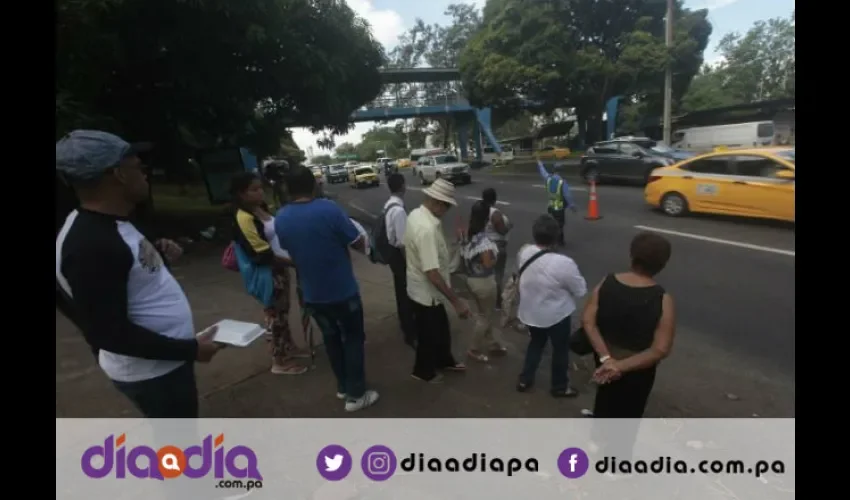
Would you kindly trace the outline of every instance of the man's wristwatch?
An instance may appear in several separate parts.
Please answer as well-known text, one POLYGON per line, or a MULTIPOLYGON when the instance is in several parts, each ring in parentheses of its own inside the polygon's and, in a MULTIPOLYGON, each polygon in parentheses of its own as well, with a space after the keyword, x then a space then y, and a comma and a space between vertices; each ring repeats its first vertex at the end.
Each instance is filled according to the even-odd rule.
POLYGON ((599 358, 600 364, 603 364, 609 360, 612 359, 610 355, 604 355, 606 356, 602 356, 599 358))

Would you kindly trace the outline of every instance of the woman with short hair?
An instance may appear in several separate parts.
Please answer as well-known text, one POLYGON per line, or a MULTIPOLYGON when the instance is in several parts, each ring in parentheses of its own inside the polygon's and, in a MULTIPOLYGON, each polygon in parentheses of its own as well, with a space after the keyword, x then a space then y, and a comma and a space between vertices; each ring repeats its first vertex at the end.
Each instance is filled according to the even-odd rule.
POLYGON ((650 232, 641 232, 632 240, 630 248, 631 266, 627 272, 609 274, 595 288, 585 306, 582 320, 584 329, 595 353, 597 368, 593 377, 598 386, 592 415, 601 418, 642 418, 655 380, 657 364, 669 355, 675 334, 675 311, 672 297, 655 280, 655 276, 663 270, 671 255, 671 243, 663 236, 650 232))
POLYGON ((561 230, 557 221, 550 215, 543 215, 536 220, 532 227, 533 245, 526 245, 518 254, 519 321, 528 326, 530 339, 525 358, 524 366, 517 385, 517 391, 524 392, 531 388, 547 342, 552 344, 550 393, 554 397, 576 397, 579 393, 569 386, 568 370, 569 343, 571 332, 571 318, 577 307, 576 301, 587 293, 587 284, 573 259, 555 251, 559 243, 561 230))

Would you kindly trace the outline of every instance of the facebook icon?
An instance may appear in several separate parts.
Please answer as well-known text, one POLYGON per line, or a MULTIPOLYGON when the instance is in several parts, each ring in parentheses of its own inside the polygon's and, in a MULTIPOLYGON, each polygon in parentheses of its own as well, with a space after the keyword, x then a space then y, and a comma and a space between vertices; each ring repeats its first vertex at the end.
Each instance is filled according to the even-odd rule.
POLYGON ((589 457, 581 448, 567 448, 562 451, 558 458, 558 468, 562 475, 570 479, 576 479, 585 475, 589 468, 589 457))

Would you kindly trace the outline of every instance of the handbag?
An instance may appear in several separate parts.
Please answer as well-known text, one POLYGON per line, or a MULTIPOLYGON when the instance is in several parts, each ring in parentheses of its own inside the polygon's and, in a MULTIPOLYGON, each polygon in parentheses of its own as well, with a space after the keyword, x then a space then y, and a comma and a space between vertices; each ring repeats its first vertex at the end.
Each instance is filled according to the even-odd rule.
POLYGON ((552 253, 552 250, 541 250, 529 258, 521 267, 518 271, 510 276, 504 286, 502 293, 502 303, 503 317, 501 322, 501 326, 506 326, 513 318, 514 309, 516 308, 519 301, 519 280, 521 275, 527 267, 540 257, 548 253, 552 253))
POLYGON ((222 267, 228 270, 232 271, 239 272, 239 267, 237 259, 234 248, 234 242, 231 242, 225 249, 222 255, 221 261, 222 267))
POLYGON ((569 350, 580 356, 592 354, 594 350, 590 342, 584 327, 579 327, 571 336, 569 342, 569 350))

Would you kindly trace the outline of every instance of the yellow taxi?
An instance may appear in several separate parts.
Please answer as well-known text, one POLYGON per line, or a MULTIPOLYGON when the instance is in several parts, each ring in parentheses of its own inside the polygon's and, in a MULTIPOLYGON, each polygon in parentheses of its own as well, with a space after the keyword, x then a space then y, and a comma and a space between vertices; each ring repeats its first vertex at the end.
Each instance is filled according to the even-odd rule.
POLYGON ((411 160, 408 158, 397 159, 397 165, 398 169, 402 169, 411 167, 411 160))
POLYGON ((349 183, 352 188, 356 188, 372 186, 379 186, 380 183, 379 178, 374 168, 370 166, 358 166, 360 167, 353 168, 349 177, 349 183))
POLYGON ((721 150, 693 157, 673 165, 656 169, 649 176, 644 195, 646 203, 670 216, 681 216, 689 213, 703 213, 771 219, 795 222, 795 149, 790 147, 772 148, 721 150))
POLYGON ((544 160, 548 159, 559 160, 565 159, 569 157, 572 152, 567 148, 551 146, 547 146, 538 150, 535 155, 538 159, 544 160))

